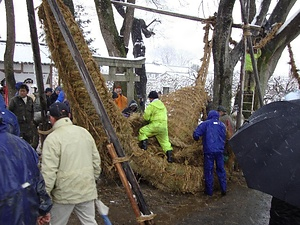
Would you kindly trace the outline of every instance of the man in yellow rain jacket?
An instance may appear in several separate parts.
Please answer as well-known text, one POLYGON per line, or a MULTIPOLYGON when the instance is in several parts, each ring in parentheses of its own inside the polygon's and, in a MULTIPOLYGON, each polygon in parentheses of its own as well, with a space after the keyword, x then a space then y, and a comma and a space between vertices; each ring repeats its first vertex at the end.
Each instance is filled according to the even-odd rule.
POLYGON ((166 153, 168 162, 171 163, 173 162, 172 155, 172 149, 171 144, 169 140, 168 134, 167 111, 165 106, 158 98, 158 93, 155 91, 151 91, 148 96, 150 103, 145 110, 143 118, 150 123, 142 127, 139 131, 139 135, 140 147, 145 150, 147 150, 148 137, 155 136, 157 139, 164 152, 166 153))

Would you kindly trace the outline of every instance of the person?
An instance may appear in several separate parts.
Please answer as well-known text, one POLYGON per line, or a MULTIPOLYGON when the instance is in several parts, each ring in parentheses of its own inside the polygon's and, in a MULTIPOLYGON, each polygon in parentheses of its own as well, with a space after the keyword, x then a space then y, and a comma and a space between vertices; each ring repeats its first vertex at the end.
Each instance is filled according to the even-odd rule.
POLYGON ((233 121, 230 115, 228 115, 226 110, 224 106, 220 105, 219 105, 217 109, 217 110, 219 114, 219 120, 223 122, 226 126, 226 128, 229 133, 230 137, 234 134, 235 130, 235 126, 233 121))
POLYGON ((220 104, 217 108, 217 110, 219 114, 219 120, 225 124, 226 128, 226 138, 224 154, 224 160, 226 164, 229 168, 229 171, 232 172, 232 168, 235 171, 239 171, 239 167, 237 161, 231 148, 229 144, 228 145, 228 140, 232 137, 235 131, 235 125, 230 115, 227 114, 225 107, 224 107, 221 105, 220 104))
POLYGON ((99 177, 101 170, 100 164, 101 160, 94 140, 90 133, 84 128, 74 125, 68 116, 69 114, 67 106, 63 103, 57 102, 51 105, 49 110, 50 116, 50 121, 53 126, 53 130, 46 138, 43 145, 42 163, 41 168, 46 184, 46 189, 53 201, 53 207, 51 211, 52 220, 51 225, 58 225, 67 224, 73 210, 82 224, 97 224, 95 220, 95 206, 94 201, 97 197, 96 181, 99 177))
MULTIPOLYGON (((245 90, 248 91, 253 91, 254 89, 254 85, 253 68, 251 56, 248 49, 246 54, 245 61, 245 90)), ((255 60, 257 60, 261 55, 261 51, 260 49, 256 49, 254 55, 255 60)))
POLYGON ((168 132, 167 111, 166 107, 163 103, 159 98, 157 91, 151 91, 148 96, 150 103, 145 110, 143 117, 145 121, 150 123, 140 128, 138 137, 140 144, 141 149, 147 150, 148 140, 149 137, 155 136, 166 155, 169 163, 173 163, 172 150, 173 150, 171 144, 169 140, 168 132))
POLYGON ((29 89, 27 85, 26 84, 22 84, 18 92, 18 95, 13 97, 10 102, 9 105, 8 109, 16 115, 17 117, 20 128, 20 137, 24 139, 26 141, 35 149, 37 148, 38 142, 34 141, 34 137, 37 132, 37 129, 34 123, 34 111, 33 100, 32 98, 28 96, 29 89))
POLYGON ((127 106, 128 102, 127 97, 125 97, 122 93, 122 91, 121 86, 117 86, 115 89, 116 94, 117 92, 118 97, 114 99, 114 100, 118 107, 121 111, 125 109, 127 106))
POLYGON ((46 99, 47 107, 47 111, 48 111, 51 104, 52 104, 51 100, 51 96, 53 92, 53 89, 49 87, 48 86, 45 90, 46 99))
POLYGON ((198 141, 200 137, 203 137, 202 140, 204 156, 204 168, 205 190, 205 194, 209 196, 213 196, 213 184, 214 178, 213 174, 214 168, 214 162, 216 162, 216 170, 218 178, 220 185, 222 195, 226 195, 227 182, 226 181, 226 172, 224 168, 224 157, 223 155, 226 137, 226 128, 224 123, 219 120, 219 114, 216 110, 211 110, 208 114, 207 120, 200 123, 194 131, 193 136, 194 140, 198 141))
POLYGON ((269 225, 280 225, 284 224, 285 225, 300 225, 300 208, 297 207, 277 198, 273 196, 271 202, 270 214, 269 225))
POLYGON ((62 87, 61 86, 57 86, 54 90, 55 91, 51 94, 50 99, 51 104, 50 105, 56 102, 57 99, 59 94, 62 90, 62 87))
POLYGON ((0 110, 2 114, 3 123, 5 123, 8 132, 13 134, 17 136, 20 136, 20 129, 16 115, 6 108, 5 102, 3 97, 4 96, 0 95, 0 110))
POLYGON ((5 124, 2 112, 0 112, 0 153, 1 151, 0 163, 0 224, 14 225, 27 224, 37 224, 41 225, 50 221, 50 212, 52 205, 51 197, 47 194, 45 187, 45 183, 38 167, 38 156, 32 147, 25 141, 16 135, 9 133, 5 124))
POLYGON ((130 117, 130 115, 136 112, 137 112, 138 108, 137 102, 134 100, 133 100, 129 103, 128 107, 123 110, 122 113, 125 117, 130 117))

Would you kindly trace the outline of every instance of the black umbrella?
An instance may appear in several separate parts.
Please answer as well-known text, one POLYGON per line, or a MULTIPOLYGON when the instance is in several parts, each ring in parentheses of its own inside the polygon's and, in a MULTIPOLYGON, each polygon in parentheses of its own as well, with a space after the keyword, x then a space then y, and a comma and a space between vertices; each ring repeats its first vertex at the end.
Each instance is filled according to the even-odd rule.
POLYGON ((234 135, 229 142, 243 171, 248 187, 261 191, 276 197, 293 205, 300 207, 300 100, 284 101, 271 103, 262 107, 254 113, 249 119, 234 135))

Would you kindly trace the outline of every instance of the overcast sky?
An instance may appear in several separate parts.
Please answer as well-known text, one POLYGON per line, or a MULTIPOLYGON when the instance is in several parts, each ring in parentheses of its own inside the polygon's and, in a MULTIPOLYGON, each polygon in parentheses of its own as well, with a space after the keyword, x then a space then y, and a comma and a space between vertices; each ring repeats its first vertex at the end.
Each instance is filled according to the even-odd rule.
MULTIPOLYGON (((162 57, 162 49, 172 49, 171 53, 184 58, 188 59, 193 63, 200 64, 200 60, 203 55, 203 24, 194 21, 158 14, 137 9, 135 12, 135 17, 144 19, 147 25, 154 19, 160 20, 160 23, 155 23, 150 26, 156 34, 150 38, 144 38, 144 42, 146 46, 146 54, 147 62, 152 62, 162 57)), ((212 15, 217 10, 215 1, 207 0, 202 1, 207 5, 199 5, 201 1, 189 0, 183 0, 179 1, 173 0, 163 0, 166 4, 168 8, 163 8, 166 10, 203 18, 207 18, 212 15)), ((99 27, 98 21, 94 7, 94 1, 90 0, 74 0, 74 3, 83 5, 89 13, 89 18, 92 22, 89 29, 92 31, 92 36, 95 40, 93 46, 98 49, 99 54, 107 57, 107 52, 99 27)), ((14 0, 16 27, 16 41, 30 42, 29 27, 27 13, 26 1, 14 0)), ((5 5, 3 0, 0 4, 0 35, 2 40, 6 40, 6 28, 5 5)), ((289 67, 287 63, 289 59, 286 49, 275 72, 278 75, 288 73, 289 67)), ((295 47, 299 42, 300 38, 291 43, 294 51, 296 63, 300 69, 300 52, 297 51, 299 46, 295 47)), ((234 23, 241 23, 239 4, 236 5, 234 23)), ((242 35, 241 30, 235 29, 237 39, 242 35)), ((117 27, 122 27, 120 16, 117 20, 117 27)), ((147 4, 141 0, 136 0, 137 5, 147 4)), ((40 4, 41 0, 34 0, 35 7, 40 4)), ((300 1, 297 0, 295 8, 300 9, 300 1)), ((133 57, 131 44, 128 57, 133 57)))

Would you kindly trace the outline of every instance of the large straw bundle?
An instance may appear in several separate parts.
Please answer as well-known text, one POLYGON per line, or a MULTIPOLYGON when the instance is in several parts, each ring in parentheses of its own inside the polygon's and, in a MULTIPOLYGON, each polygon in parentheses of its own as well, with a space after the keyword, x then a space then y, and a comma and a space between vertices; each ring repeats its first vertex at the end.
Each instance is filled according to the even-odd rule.
MULTIPOLYGON (((169 113, 169 130, 171 142, 174 147, 175 160, 182 163, 178 163, 168 164, 160 149, 159 145, 152 140, 148 151, 139 150, 136 134, 137 130, 141 125, 141 123, 128 120, 122 115, 112 100, 111 95, 106 86, 105 81, 96 64, 80 30, 67 7, 63 4, 61 0, 57 1, 76 44, 82 56, 109 117, 126 154, 131 157, 131 165, 134 171, 141 175, 147 180, 160 189, 168 191, 196 193, 202 189, 202 178, 203 174, 200 157, 201 152, 199 149, 200 143, 195 144, 191 136, 194 128, 196 127, 200 112, 203 110, 205 101, 203 85, 198 85, 180 90, 163 98, 169 113), (188 159, 193 157, 198 154, 193 167, 188 159), (185 161, 180 161, 185 158, 185 161)), ((95 139, 99 151, 102 159, 102 166, 106 175, 113 175, 110 170, 112 163, 107 151, 106 146, 109 141, 83 82, 53 15, 47 1, 43 0, 43 2, 39 9, 39 16, 44 27, 46 38, 51 54, 57 68, 65 90, 71 103, 74 119, 78 125, 82 126, 88 129, 95 139)))

